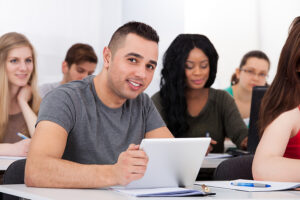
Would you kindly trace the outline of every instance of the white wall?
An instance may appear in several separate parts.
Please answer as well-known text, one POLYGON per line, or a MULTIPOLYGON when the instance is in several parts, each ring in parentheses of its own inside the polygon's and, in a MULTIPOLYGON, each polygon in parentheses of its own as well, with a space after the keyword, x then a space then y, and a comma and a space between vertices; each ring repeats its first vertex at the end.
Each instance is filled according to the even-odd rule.
MULTIPOLYGON (((62 80, 61 64, 65 56, 67 51, 72 44, 79 42, 91 44, 99 57, 102 50, 103 42, 102 38, 107 32, 103 30, 107 25, 103 22, 104 16, 99 11, 104 1, 92 0, 47 0, 43 1, 39 0, 0 0, 0 36, 4 33, 14 31, 22 33, 26 35, 35 47, 37 53, 39 82, 42 83, 62 80)), ((118 17, 120 12, 117 9, 118 17)), ((111 21, 115 24, 115 19, 111 21)))
POLYGON ((185 33, 197 33, 206 35, 214 45, 219 55, 217 78, 213 86, 217 88, 224 88, 230 86, 230 80, 235 68, 239 66, 240 60, 244 54, 250 50, 258 49, 258 38, 257 15, 258 15, 257 4, 255 0, 228 0, 224 1, 220 0, 187 0, 185 6, 185 33))
POLYGON ((79 42, 87 43, 93 46, 99 58, 99 63, 97 67, 97 73, 102 68, 102 49, 108 42, 112 34, 120 25, 131 20, 142 21, 149 24, 156 29, 160 37, 160 57, 159 64, 152 82, 146 92, 150 95, 158 91, 159 87, 161 64, 161 57, 172 40, 180 33, 198 33, 207 35, 215 46, 220 56, 217 78, 214 87, 223 88, 228 86, 231 75, 245 53, 254 49, 264 50, 271 59, 270 83, 274 76, 280 51, 287 35, 288 28, 293 18, 300 14, 300 0, 185 0, 63 0, 0 0, 0 35, 12 31, 22 32, 28 37, 35 47, 38 55, 38 62, 39 82, 42 83, 62 80, 61 64, 68 49, 72 44, 79 42))
POLYGON ((287 38, 288 34, 288 30, 291 23, 295 17, 300 16, 300 0, 262 0, 264 1, 259 1, 261 10, 260 25, 260 35, 261 49, 267 53, 271 60, 271 64, 270 79, 273 80, 277 70, 277 66, 281 51, 282 48, 287 38))
POLYGON ((123 5, 122 22, 125 23, 132 20, 141 21, 146 23, 150 25, 156 30, 159 35, 160 39, 159 46, 159 61, 152 81, 146 91, 150 96, 159 90, 160 76, 162 65, 162 58, 163 54, 166 50, 169 45, 176 36, 184 31, 184 11, 183 9, 184 5, 184 1, 180 0, 127 0, 123 1, 123 5))

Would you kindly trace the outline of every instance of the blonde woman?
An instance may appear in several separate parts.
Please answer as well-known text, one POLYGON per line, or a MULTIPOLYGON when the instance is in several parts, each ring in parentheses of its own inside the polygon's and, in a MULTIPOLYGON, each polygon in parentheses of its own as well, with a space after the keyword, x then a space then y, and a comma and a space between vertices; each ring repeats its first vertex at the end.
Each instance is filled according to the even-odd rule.
POLYGON ((11 32, 12 33, 7 33, 0 37, 0 118, 0 155, 21 156, 26 156, 29 148, 30 139, 23 139, 17 135, 18 131, 29 138, 34 134, 34 127, 36 120, 40 102, 40 98, 37 91, 37 77, 35 56, 33 47, 27 38, 22 34, 11 32))

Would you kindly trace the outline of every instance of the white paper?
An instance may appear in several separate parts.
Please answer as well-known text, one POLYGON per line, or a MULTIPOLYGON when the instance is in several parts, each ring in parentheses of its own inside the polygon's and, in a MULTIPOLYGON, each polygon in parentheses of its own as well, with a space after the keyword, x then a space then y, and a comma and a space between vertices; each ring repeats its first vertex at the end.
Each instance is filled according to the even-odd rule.
POLYGON ((129 195, 139 197, 152 197, 156 196, 157 197, 161 197, 166 196, 164 197, 170 196, 168 197, 177 196, 185 196, 200 195, 205 195, 205 193, 201 191, 197 190, 189 189, 185 188, 174 187, 170 188, 161 188, 141 189, 129 189, 111 188, 119 192, 129 195))
POLYGON ((207 159, 212 159, 227 158, 232 157, 232 155, 224 153, 210 153, 204 158, 207 159))
POLYGON ((292 182, 282 182, 262 181, 257 181, 251 180, 237 179, 239 180, 225 181, 197 181, 196 180, 195 185, 200 185, 204 184, 211 187, 215 187, 228 189, 244 191, 254 192, 265 191, 263 192, 270 191, 275 191, 292 189, 300 187, 300 183, 292 182), (271 185, 271 187, 255 187, 237 186, 231 185, 231 182, 237 182, 256 183, 262 183, 271 185))

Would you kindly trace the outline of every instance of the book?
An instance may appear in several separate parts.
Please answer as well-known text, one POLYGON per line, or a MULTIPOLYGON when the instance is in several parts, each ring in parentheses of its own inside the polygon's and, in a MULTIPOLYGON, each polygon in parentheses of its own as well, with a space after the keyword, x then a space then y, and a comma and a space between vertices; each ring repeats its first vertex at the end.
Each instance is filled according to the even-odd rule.
POLYGON ((182 188, 178 187, 162 188, 157 188, 137 189, 131 189, 119 187, 113 187, 112 189, 121 193, 137 197, 174 197, 193 196, 202 196, 213 195, 216 193, 209 193, 193 189, 182 188))

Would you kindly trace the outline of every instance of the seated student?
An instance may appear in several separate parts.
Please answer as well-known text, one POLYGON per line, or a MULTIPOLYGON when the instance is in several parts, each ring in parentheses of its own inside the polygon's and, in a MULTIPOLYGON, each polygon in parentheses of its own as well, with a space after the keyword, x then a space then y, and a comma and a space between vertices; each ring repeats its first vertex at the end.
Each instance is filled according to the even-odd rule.
POLYGON ((291 26, 288 37, 283 47, 279 60, 277 72, 273 81, 270 87, 267 91, 262 101, 260 117, 260 133, 262 136, 256 151, 252 167, 253 176, 255 180, 281 181, 294 182, 300 182, 300 176, 299 172, 300 166, 300 33, 300 17, 296 17, 291 26))
POLYGON ((161 83, 161 90, 154 95, 152 99, 157 108, 168 127, 175 137, 203 137, 210 136, 213 140, 209 151, 217 153, 224 152, 224 138, 229 137, 239 148, 245 148, 247 143, 247 129, 240 115, 233 99, 226 91, 210 88, 216 78, 218 55, 213 45, 206 36, 197 34, 181 34, 171 43, 164 56, 161 83))
POLYGON ((19 132, 29 137, 33 136, 37 117, 40 102, 40 98, 37 91, 37 77, 35 55, 33 47, 29 41, 24 35, 13 32, 4 34, 0 38, 0 83, 1 87, 0 92, 0 155, 19 156, 26 156, 29 148, 30 139, 23 140, 16 134, 19 132))
POLYGON ((269 59, 265 53, 261 51, 251 51, 244 55, 241 61, 239 68, 237 68, 231 79, 231 86, 225 89, 227 92, 233 96, 236 104, 243 119, 247 126, 249 126, 250 109, 251 105, 252 91, 253 86, 262 86, 266 85, 266 80, 270 67, 270 63, 269 59))
POLYGON ((157 64, 158 54, 158 44, 159 38, 155 30, 143 23, 135 22, 129 22, 118 29, 113 35, 108 46, 104 48, 103 53, 104 64, 101 72, 96 76, 89 76, 81 81, 71 82, 53 90, 43 100, 37 122, 35 134, 32 140, 26 164, 25 177, 26 186, 45 187, 74 188, 96 188, 117 185, 125 185, 144 176, 148 159, 144 151, 139 150, 139 145, 143 138, 173 137, 167 128, 149 97, 142 92, 147 88, 151 81, 157 64))
POLYGON ((97 63, 98 60, 96 55, 93 49, 90 45, 86 44, 79 43, 72 45, 68 51, 67 52, 65 59, 62 64, 63 80, 59 82, 49 83, 44 84, 39 87, 40 91, 39 91, 42 97, 44 97, 48 92, 57 87, 60 85, 70 82, 70 81, 81 80, 89 75, 93 74, 95 70, 97 63))

